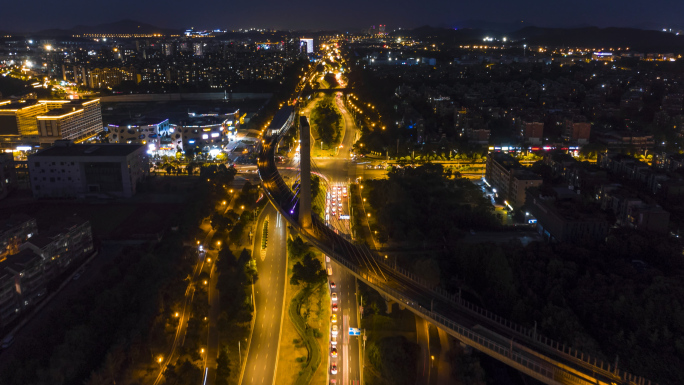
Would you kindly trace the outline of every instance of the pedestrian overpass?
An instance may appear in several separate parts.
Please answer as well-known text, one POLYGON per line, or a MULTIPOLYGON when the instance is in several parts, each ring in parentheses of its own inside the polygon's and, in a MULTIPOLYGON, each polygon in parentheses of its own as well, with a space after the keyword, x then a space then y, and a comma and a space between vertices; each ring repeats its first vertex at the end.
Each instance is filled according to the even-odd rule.
POLYGON ((608 363, 538 334, 535 329, 524 328, 461 299, 459 294, 449 293, 388 262, 365 247, 354 244, 323 223, 319 217, 311 215, 311 193, 309 183, 310 165, 309 125, 305 117, 300 117, 301 139, 301 183, 298 190, 294 191, 285 183, 276 166, 275 155, 282 135, 267 138, 261 148, 258 160, 258 169, 264 190, 270 201, 289 223, 306 240, 362 281, 381 293, 391 303, 396 303, 437 326, 462 343, 478 350, 548 385, 655 385, 651 381, 619 370, 618 362, 608 363))

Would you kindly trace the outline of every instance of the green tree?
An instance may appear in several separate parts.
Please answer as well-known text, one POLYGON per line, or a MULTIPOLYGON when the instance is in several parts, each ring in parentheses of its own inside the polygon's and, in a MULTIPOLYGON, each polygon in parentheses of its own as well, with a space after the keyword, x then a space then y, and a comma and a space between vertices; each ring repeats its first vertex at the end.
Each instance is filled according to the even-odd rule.
POLYGON ((312 252, 308 252, 304 256, 301 262, 297 262, 293 267, 293 272, 290 283, 293 285, 298 285, 301 281, 309 286, 313 286, 317 284, 322 283, 326 280, 326 273, 321 263, 312 252))
POLYGON ((317 104, 311 113, 311 123, 317 131, 318 135, 325 145, 329 147, 339 141, 340 133, 340 126, 343 118, 330 98, 326 98, 326 99, 317 103, 317 104))
POLYGON ((300 236, 297 236, 292 239, 288 239, 287 243, 289 254, 291 259, 298 259, 305 255, 309 251, 311 247, 308 243, 304 242, 300 236))
POLYGON ((227 347, 223 347, 220 351, 217 358, 216 381, 216 385, 228 385, 231 371, 230 370, 230 360, 228 356, 227 347))

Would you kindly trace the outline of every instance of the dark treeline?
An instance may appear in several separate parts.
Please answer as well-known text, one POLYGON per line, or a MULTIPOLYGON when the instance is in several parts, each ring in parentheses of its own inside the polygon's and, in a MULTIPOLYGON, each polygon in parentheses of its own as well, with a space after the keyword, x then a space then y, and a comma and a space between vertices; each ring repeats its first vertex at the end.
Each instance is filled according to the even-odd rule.
POLYGON ((428 164, 418 167, 395 168, 388 173, 388 179, 366 181, 364 187, 368 189, 369 203, 377 212, 377 229, 380 240, 386 235, 392 242, 418 242, 429 241, 443 243, 447 240, 451 241, 460 237, 462 230, 496 228, 497 224, 491 204, 482 194, 477 187, 467 180, 459 177, 452 178, 451 173, 438 164, 428 164))
POLYGON ((631 230, 619 230, 609 236, 606 243, 597 245, 546 244, 534 243, 524 248, 518 242, 504 245, 482 244, 463 244, 439 257, 442 278, 448 288, 456 292, 459 288, 493 312, 530 327, 536 322, 538 329, 543 335, 613 364, 618 355, 621 369, 661 383, 679 383, 684 374, 684 289, 681 284, 684 277, 681 249, 670 240, 637 233, 631 230))

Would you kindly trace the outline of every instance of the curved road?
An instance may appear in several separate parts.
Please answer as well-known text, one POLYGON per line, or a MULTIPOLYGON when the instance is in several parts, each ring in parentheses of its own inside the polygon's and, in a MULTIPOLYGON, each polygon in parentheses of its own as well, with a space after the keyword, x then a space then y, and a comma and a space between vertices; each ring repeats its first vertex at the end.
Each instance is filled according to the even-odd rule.
POLYGON ((278 350, 282 327, 287 267, 286 250, 286 222, 270 203, 268 204, 258 218, 252 256, 256 260, 258 275, 258 279, 254 285, 256 318, 249 348, 246 358, 246 364, 240 385, 273 385, 276 377, 278 350), (266 251, 262 250, 263 223, 268 219, 268 241, 266 251))

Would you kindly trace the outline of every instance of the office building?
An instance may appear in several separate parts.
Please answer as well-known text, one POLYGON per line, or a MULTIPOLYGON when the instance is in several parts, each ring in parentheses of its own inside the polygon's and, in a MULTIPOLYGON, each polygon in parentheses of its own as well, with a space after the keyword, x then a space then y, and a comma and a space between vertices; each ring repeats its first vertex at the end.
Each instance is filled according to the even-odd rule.
POLYGON ((527 188, 539 186, 542 182, 542 177, 523 168, 516 159, 506 153, 494 152, 487 155, 486 168, 486 180, 495 190, 496 196, 505 199, 509 205, 519 209, 525 202, 525 192, 527 188))
POLYGON ((88 196, 105 197, 132 197, 136 192, 138 182, 142 181, 149 173, 149 163, 145 146, 136 144, 75 144, 70 141, 56 141, 54 146, 40 151, 28 157, 29 174, 34 198, 79 198, 88 196))
POLYGON ((80 142, 93 137, 103 130, 101 107, 99 98, 91 100, 75 100, 65 104, 60 108, 49 111, 45 114, 36 117, 38 126, 39 141, 42 146, 50 145, 57 140, 65 139, 80 142))
POLYGON ((300 43, 301 51, 304 53, 309 54, 313 54, 314 50, 314 40, 311 38, 300 38, 300 43))

